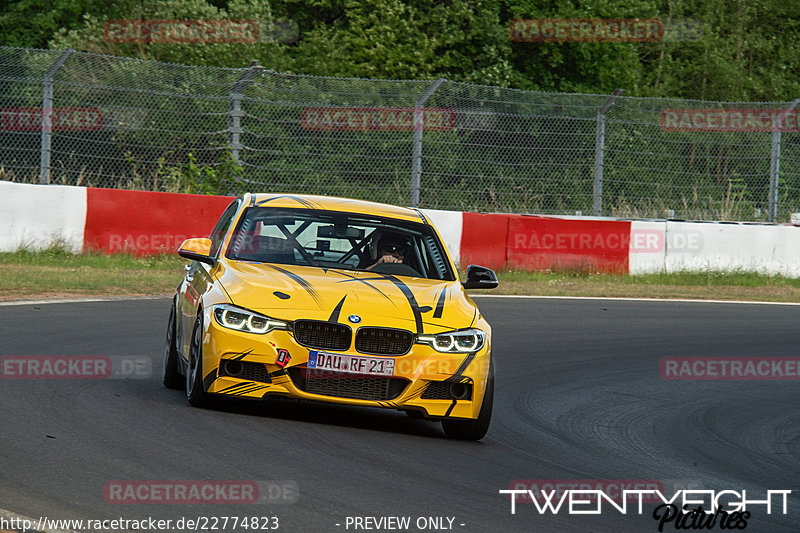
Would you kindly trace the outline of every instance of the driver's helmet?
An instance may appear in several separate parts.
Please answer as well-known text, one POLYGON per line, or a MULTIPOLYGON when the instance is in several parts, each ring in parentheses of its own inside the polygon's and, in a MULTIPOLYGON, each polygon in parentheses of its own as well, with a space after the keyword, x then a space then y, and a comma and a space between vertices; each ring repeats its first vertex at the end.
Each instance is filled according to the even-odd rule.
POLYGON ((384 231, 377 240, 377 244, 374 248, 373 259, 379 258, 384 252, 384 250, 389 253, 399 252, 405 257, 407 257, 410 244, 410 240, 407 236, 394 232, 388 231, 384 231))

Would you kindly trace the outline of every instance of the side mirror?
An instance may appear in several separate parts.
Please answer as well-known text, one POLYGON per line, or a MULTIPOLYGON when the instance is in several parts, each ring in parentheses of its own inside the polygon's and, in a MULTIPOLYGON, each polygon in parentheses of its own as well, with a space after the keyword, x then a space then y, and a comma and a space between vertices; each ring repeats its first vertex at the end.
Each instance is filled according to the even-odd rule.
POLYGON ((499 283, 495 272, 489 268, 477 265, 469 265, 466 270, 466 279, 462 284, 465 289, 492 289, 497 287, 499 283))
POLYGON ((214 258, 210 256, 211 244, 211 239, 207 238, 192 238, 184 241, 178 250, 178 254, 183 257, 192 260, 208 264, 214 266, 216 262, 214 258))

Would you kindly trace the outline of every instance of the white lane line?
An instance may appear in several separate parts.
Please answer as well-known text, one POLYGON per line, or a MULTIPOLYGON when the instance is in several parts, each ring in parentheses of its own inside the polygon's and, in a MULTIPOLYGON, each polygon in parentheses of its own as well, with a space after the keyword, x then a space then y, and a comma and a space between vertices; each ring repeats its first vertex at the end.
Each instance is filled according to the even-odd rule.
POLYGON ((8 301, 0 301, 0 307, 31 305, 53 304, 68 303, 84 303, 99 302, 122 301, 149 300, 162 299, 168 298, 172 295, 160 295, 156 296, 121 296, 105 297, 83 298, 68 298, 52 299, 30 300, 8 301))
MULTIPOLYGON (((726 300, 679 299, 675 298, 657 298, 605 297, 555 296, 533 295, 472 294, 468 295, 473 298, 537 299, 578 300, 652 302, 693 303, 734 304, 759 305, 800 306, 800 303, 785 302, 726 300)), ((156 296, 126 296, 83 298, 52 299, 9 301, 0 301, 0 307, 68 303, 85 303, 119 301, 153 300, 170 298, 172 295, 158 295, 156 296)))
POLYGON ((663 298, 645 298, 615 297, 591 297, 569 296, 548 296, 526 295, 472 294, 468 295, 473 298, 506 298, 529 299, 551 299, 576 300, 626 301, 639 302, 662 302, 687 303, 737 304, 760 305, 800 306, 800 303, 786 302, 752 301, 730 300, 713 300, 691 299, 663 298))

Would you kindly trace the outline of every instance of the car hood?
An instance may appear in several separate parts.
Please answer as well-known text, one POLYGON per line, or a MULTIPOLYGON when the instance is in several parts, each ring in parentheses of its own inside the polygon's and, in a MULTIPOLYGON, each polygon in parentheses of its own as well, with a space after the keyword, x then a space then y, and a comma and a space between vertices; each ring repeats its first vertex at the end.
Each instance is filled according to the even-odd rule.
POLYGON ((360 326, 383 326, 410 330, 418 334, 439 332, 470 327, 474 324, 478 310, 470 298, 466 296, 460 283, 359 271, 236 261, 225 261, 219 263, 218 278, 234 304, 282 320, 312 319, 345 323, 356 323, 360 326))

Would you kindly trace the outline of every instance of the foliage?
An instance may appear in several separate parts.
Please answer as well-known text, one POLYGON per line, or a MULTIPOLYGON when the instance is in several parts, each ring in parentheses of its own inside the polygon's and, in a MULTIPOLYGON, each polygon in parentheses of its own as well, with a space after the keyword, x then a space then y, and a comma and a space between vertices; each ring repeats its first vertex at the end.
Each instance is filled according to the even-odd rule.
POLYGON ((206 165, 198 165, 196 156, 191 151, 187 155, 187 164, 170 167, 165 167, 165 157, 159 158, 154 187, 158 189, 159 176, 161 180, 161 185, 165 191, 172 192, 218 195, 238 194, 242 189, 240 182, 243 172, 242 166, 234 160, 229 150, 224 150, 221 155, 220 162, 214 166, 206 165))
POLYGON ((672 97, 719 100, 788 101, 800 95, 800 67, 795 60, 800 50, 800 4, 783 0, 557 0, 452 0, 444 3, 407 0, 120 0, 110 3, 99 0, 13 0, 0 7, 0 45, 63 48, 188 64, 240 67, 255 59, 272 70, 316 75, 403 79, 430 79, 442 77, 452 80, 537 90, 607 94, 617 87, 625 87, 627 95, 672 97), (507 31, 510 20, 533 18, 657 18, 665 22, 672 36, 657 42, 621 43, 598 42, 546 43, 512 42, 507 31), (103 38, 104 22, 114 19, 202 19, 257 20, 264 30, 256 43, 137 44, 110 43, 103 38), (680 33, 682 23, 694 31, 680 33))

